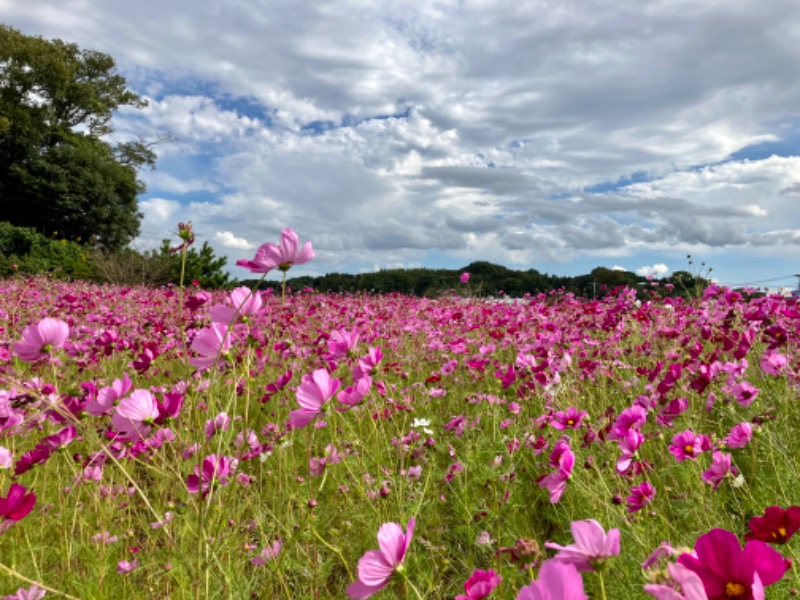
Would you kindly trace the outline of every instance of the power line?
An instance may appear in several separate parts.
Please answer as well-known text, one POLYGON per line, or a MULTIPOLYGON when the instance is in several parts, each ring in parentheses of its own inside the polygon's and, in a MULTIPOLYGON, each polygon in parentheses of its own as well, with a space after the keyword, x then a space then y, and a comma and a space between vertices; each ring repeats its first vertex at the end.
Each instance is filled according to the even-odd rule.
POLYGON ((755 281, 742 283, 729 283, 723 284, 729 287, 741 287, 750 286, 761 283, 766 283, 783 280, 796 277, 798 276, 793 274, 789 275, 778 277, 762 280, 755 281))

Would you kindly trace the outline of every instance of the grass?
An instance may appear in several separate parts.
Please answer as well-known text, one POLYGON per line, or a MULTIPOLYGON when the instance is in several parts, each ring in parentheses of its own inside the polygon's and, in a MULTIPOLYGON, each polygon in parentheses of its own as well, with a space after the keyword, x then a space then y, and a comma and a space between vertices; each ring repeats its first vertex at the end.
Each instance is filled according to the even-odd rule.
MULTIPOLYGON (((13 468, 0 470, 0 495, 15 481, 38 497, 33 512, 0 534, 0 592, 9 594, 34 582, 50 590, 47 597, 108 598, 345 598, 346 587, 357 578, 359 557, 378 546, 376 536, 382 523, 417 524, 404 569, 377 597, 454 598, 475 569, 493 569, 504 578, 492 597, 511 598, 536 575, 538 561, 555 555, 544 543, 571 544, 570 522, 591 518, 621 532, 621 552, 605 564, 605 598, 648 598, 641 586, 664 572, 642 573, 641 562, 664 541, 686 549, 711 528, 725 528, 743 538, 750 518, 775 505, 787 507, 798 502, 798 306, 795 299, 747 298, 725 290, 711 291, 695 302, 638 301, 626 290, 594 302, 556 294, 502 304, 452 297, 430 300, 402 296, 293 294, 282 300, 265 294, 260 311, 233 327, 234 343, 216 367, 198 371, 183 351, 210 322, 208 307, 226 300, 221 294, 195 311, 180 308, 177 291, 70 284, 39 278, 0 282, 0 323, 3 327, 0 385, 11 418, 0 421, 0 444, 11 452, 14 464, 46 436, 73 425, 78 436, 36 467, 15 477, 13 468), (114 440, 110 415, 88 415, 85 403, 125 374, 160 400, 171 390, 184 396, 179 416, 153 428, 144 436, 161 444, 114 440), (287 425, 303 376, 323 368, 345 388, 353 384, 354 369, 372 346, 383 352, 368 394, 351 411, 332 398, 318 420, 298 430, 287 425), (60 318, 71 327, 67 343, 46 359, 24 364, 12 349, 26 327, 45 317, 60 318), (608 436, 620 412, 638 402, 649 407, 636 462, 647 467, 639 474, 616 472, 620 446, 608 436), (715 490, 701 478, 712 461, 712 449, 678 463, 668 449, 675 435, 687 429, 707 436, 714 450, 731 454, 734 469, 715 490), (239 459, 225 486, 218 480, 209 495, 191 494, 185 482, 205 457, 213 454, 239 459), (567 436, 576 464, 557 503, 537 481, 554 470, 549 457, 557 440, 567 436), (657 489, 652 504, 630 513, 625 501, 631 487, 647 480, 657 489), (733 425, 752 422, 757 433, 744 449, 725 449, 722 443, 733 425), (588 413, 578 429, 556 430, 552 415, 573 406, 588 413), (330 334, 337 330, 358 332, 358 343, 341 357, 331 350, 330 334), (775 375, 761 368, 762 358, 769 347, 788 358, 788 365, 775 375), (542 552, 515 562, 507 551, 521 540, 534 540, 542 552), (733 385, 744 380, 760 390, 748 407, 736 401, 733 385), (285 387, 265 399, 265 387, 290 369, 294 375, 285 387), (251 561, 278 540, 281 551, 258 566, 251 561), (225 412, 228 425, 207 436, 207 423, 225 412), (685 397, 685 412, 664 416, 668 403, 685 397), (706 388, 698 391, 703 366, 717 370, 706 388), (87 466, 103 462, 99 481, 84 477, 87 466), (777 345, 768 328, 781 327, 786 340, 777 345), (677 380, 664 383, 674 365, 681 365, 677 380), (121 560, 138 565, 128 573, 118 572, 121 560), (744 332, 753 334, 750 347, 740 345, 744 332), (152 527, 168 513, 173 517, 163 527, 152 527), (528 366, 519 366, 519 355, 533 357, 528 366), (140 359, 149 350, 152 356, 146 369, 140 359), (517 379, 503 384, 511 366, 517 379), (97 541, 104 531, 117 541, 97 541)), ((766 593, 779 599, 799 584, 793 568, 766 593)), ((604 597, 597 572, 582 576, 590 599, 604 597)), ((777 550, 794 559, 796 539, 777 550)))

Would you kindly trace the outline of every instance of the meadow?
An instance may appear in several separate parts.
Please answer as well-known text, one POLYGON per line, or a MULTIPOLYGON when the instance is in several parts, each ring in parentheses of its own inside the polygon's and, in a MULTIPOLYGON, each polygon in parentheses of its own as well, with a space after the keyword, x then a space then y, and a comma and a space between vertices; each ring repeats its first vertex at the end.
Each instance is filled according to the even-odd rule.
POLYGON ((20 277, 0 281, 0 593, 12 598, 447 598, 760 598, 786 598, 797 593, 794 532, 800 527, 798 411, 800 306, 795 298, 750 296, 711 285, 696 299, 664 299, 621 287, 593 300, 556 292, 501 303, 468 296, 457 280, 452 294, 432 300, 400 295, 337 295, 297 289, 286 293, 205 291, 193 286, 151 289, 20 277))

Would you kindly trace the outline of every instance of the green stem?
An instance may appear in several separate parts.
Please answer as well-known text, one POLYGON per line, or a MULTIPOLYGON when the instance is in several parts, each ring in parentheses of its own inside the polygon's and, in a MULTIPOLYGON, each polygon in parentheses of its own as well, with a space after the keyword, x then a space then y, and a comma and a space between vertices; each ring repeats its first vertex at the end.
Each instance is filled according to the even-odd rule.
POLYGON ((607 600, 607 597, 604 582, 604 577, 602 571, 598 571, 597 573, 599 577, 601 594, 601 599, 603 600, 607 600))

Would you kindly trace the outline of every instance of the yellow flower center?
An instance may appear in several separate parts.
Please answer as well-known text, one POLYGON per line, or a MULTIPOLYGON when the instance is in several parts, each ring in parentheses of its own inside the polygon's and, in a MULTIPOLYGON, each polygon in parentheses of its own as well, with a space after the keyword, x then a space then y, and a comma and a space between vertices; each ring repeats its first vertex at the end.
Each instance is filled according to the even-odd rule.
POLYGON ((684 451, 688 454, 694 454, 694 446, 692 445, 687 445, 684 447, 684 451))
POLYGON ((745 587, 741 584, 737 582, 727 582, 725 588, 725 593, 727 598, 741 598, 745 597, 746 592, 745 587))

